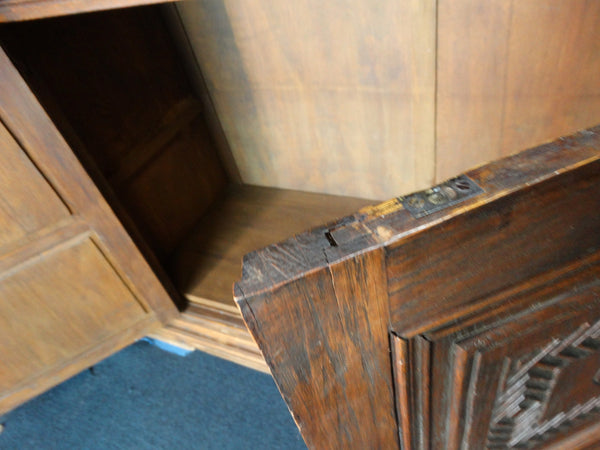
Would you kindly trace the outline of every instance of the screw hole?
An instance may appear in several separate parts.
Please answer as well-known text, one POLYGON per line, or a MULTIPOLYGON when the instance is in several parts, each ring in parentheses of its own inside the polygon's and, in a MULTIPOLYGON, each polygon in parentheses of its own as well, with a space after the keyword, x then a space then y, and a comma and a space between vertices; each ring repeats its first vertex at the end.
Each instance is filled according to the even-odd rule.
POLYGON ((467 181, 463 180, 456 180, 454 184, 456 188, 457 189, 462 192, 466 192, 470 190, 471 190, 471 186, 467 181))

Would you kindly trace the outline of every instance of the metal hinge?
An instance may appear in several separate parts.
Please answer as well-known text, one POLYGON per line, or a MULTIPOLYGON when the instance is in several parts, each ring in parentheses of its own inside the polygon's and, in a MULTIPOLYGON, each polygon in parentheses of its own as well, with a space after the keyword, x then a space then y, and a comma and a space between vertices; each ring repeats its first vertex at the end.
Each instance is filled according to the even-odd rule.
POLYGON ((411 213, 416 218, 420 218, 461 202, 483 192, 483 189, 472 180, 465 175, 462 175, 446 181, 429 189, 398 198, 398 201, 402 203, 403 207, 411 213))

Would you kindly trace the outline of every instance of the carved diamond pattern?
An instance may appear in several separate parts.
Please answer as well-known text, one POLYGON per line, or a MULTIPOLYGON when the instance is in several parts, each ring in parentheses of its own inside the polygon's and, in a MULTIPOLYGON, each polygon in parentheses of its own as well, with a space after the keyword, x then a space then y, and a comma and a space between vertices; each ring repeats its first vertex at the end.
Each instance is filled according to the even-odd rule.
MULTIPOLYGON (((554 432, 563 430, 590 416, 600 412, 600 395, 571 406, 567 411, 553 412, 548 416, 549 406, 554 395, 560 390, 568 388, 560 382, 561 376, 574 362, 587 360, 600 354, 600 321, 592 325, 584 324, 575 332, 563 339, 556 339, 530 357, 515 364, 511 374, 506 379, 505 387, 496 400, 488 436, 488 448, 530 448, 549 438, 554 432)), ((590 378, 594 378, 597 368, 591 373, 590 378)), ((593 367, 596 361, 588 360, 593 367)))

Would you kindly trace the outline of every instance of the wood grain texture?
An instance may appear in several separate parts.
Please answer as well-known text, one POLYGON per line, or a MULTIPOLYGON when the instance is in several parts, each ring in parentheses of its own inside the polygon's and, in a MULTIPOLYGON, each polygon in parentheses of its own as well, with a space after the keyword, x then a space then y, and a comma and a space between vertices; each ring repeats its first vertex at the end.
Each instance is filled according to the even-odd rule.
POLYGON ((230 182, 240 184, 241 176, 230 146, 217 113, 204 76, 201 71, 188 35, 184 26, 180 12, 174 3, 162 7, 161 11, 175 43, 189 79, 197 98, 201 102, 205 120, 215 148, 226 171, 230 182))
POLYGON ((600 441, 600 424, 596 423, 595 425, 583 427, 581 430, 578 430, 567 437, 562 439, 559 439, 546 445, 545 450, 561 450, 566 448, 576 450, 594 450, 600 441))
POLYGON ((153 7, 104 12, 88 15, 4 26, 0 32, 5 47, 69 143, 89 166, 88 159, 92 160, 114 191, 146 240, 161 259, 165 259, 225 186, 227 180, 205 124, 203 111, 194 94, 159 10, 153 7))
POLYGON ((25 237, 49 225, 54 224, 70 216, 70 212, 53 190, 7 130, 0 121, 0 148, 2 152, 2 163, 0 169, 0 248, 25 237))
POLYGON ((143 316, 144 310, 113 269, 94 243, 84 235, 78 242, 69 241, 67 246, 61 245, 7 272, 0 274, 0 293, 2 300, 0 307, 0 340, 3 346, 3 357, 0 366, 0 400, 26 385, 31 377, 77 355, 82 350, 133 324, 143 316))
POLYGON ((600 31, 597 25, 600 14, 600 5, 595 1, 579 0, 568 2, 557 0, 542 2, 533 0, 505 1, 440 0, 438 8, 437 107, 436 148, 436 176, 439 181, 472 167, 596 124, 600 115, 600 81, 597 76, 600 66, 600 31))
POLYGON ((431 407, 430 400, 431 375, 430 358, 431 347, 429 341, 421 335, 409 340, 392 334, 390 339, 392 353, 395 391, 394 392, 401 446, 404 449, 427 449, 432 448, 430 444, 430 428, 428 419, 431 407))
POLYGON ((369 1, 336 2, 298 1, 291 3, 250 1, 242 2, 212 0, 204 2, 181 2, 177 6, 244 183, 369 198, 383 198, 431 184, 434 174, 433 148, 435 37, 435 1, 379 2, 375 5, 369 1))
POLYGON ((387 428, 372 429, 372 417, 384 425, 388 405, 382 398, 393 394, 398 414, 389 422, 406 448, 485 448, 506 437, 503 429, 514 424, 506 445, 554 443, 574 432, 590 443, 593 435, 580 435, 594 419, 597 395, 593 380, 599 368, 594 345, 598 296, 599 218, 600 202, 600 127, 596 127, 467 172, 483 191, 472 198, 417 219, 396 199, 366 208, 337 222, 245 256, 242 279, 235 287, 236 300, 309 447, 363 448, 370 446, 391 448, 399 443, 382 440, 387 428), (503 369, 520 370, 539 355, 550 360, 560 354, 571 359, 555 364, 566 369, 556 374, 557 385, 535 406, 535 387, 528 382, 499 385, 503 369), (498 398, 511 395, 524 384, 529 390, 505 408, 498 398), (508 424, 493 418, 502 413, 515 414, 508 424), (586 383, 575 383, 576 373, 586 373, 586 383), (379 374, 376 390, 371 383, 373 372, 379 374), (352 413, 360 409, 362 420, 357 424, 352 413), (331 373, 336 374, 337 384, 331 387, 331 373), (393 361, 395 373, 384 371, 393 361), (395 391, 386 388, 395 379, 395 391), (361 392, 359 402, 353 392, 361 392))
POLYGON ((157 3, 171 2, 179 0, 3 0, 0 4, 0 22, 6 22, 21 21, 59 16, 110 9, 157 3))
MULTIPOLYGON (((316 270, 302 278, 263 294, 245 296, 243 282, 237 285, 236 297, 249 328, 264 354, 280 390, 290 409, 309 448, 392 448, 398 445, 397 431, 392 393, 391 367, 387 329, 389 316, 386 303, 384 257, 383 252, 372 252, 324 269, 316 270), (294 320, 272 320, 276 317, 283 318, 288 317, 294 320)), ((308 262, 311 258, 297 249, 281 250, 288 254, 293 266, 295 258, 308 262)), ((271 260, 272 269, 287 272, 286 264, 276 260, 271 260)))
POLYGON ((183 347, 202 351, 210 354, 265 373, 271 373, 257 345, 248 331, 238 311, 230 311, 208 307, 195 303, 191 303, 180 316, 173 320, 166 326, 151 334, 151 337, 183 347))
POLYGON ((4 414, 28 400, 88 368, 96 362, 104 359, 135 341, 158 327, 155 317, 147 314, 134 323, 129 324, 126 329, 117 332, 105 337, 102 341, 94 343, 86 348, 82 348, 73 358, 69 358, 54 366, 49 370, 39 372, 36 376, 32 376, 27 384, 18 386, 12 393, 3 397, 0 403, 0 414, 4 414))
POLYGON ((20 205, 11 209, 11 220, 22 225, 26 235, 13 237, 0 248, 1 332, 0 339, 4 345, 0 374, 0 412, 5 412, 141 337, 176 314, 172 301, 86 172, 5 54, 0 49, 0 115, 1 127, 3 180, 10 185, 0 194, 3 205, 20 205), (23 197, 23 189, 28 190, 28 198, 23 197))
POLYGON ((36 166, 42 168, 45 177, 69 209, 90 225, 107 251, 115 267, 122 278, 139 298, 148 303, 159 319, 164 320, 173 317, 176 312, 172 302, 162 286, 108 205, 71 150, 40 105, 4 52, 0 51, 0 117, 4 123, 36 166))
POLYGON ((238 309, 232 297, 232 286, 241 275, 240 261, 245 254, 321 224, 333 221, 371 203, 369 200, 246 185, 234 186, 229 188, 225 196, 214 204, 187 239, 180 245, 171 271, 177 286, 190 302, 236 313, 238 309))
POLYGON ((433 447, 456 448, 505 448, 536 447, 548 439, 567 435, 571 428, 597 421, 596 407, 599 401, 600 387, 592 381, 599 368, 598 361, 598 254, 555 279, 548 277, 524 283, 494 308, 447 323, 424 333, 433 350, 430 355, 432 367, 432 403, 437 406, 430 411, 433 430, 433 447))
POLYGON ((388 247, 388 276, 393 319, 399 329, 405 330, 418 324, 422 326, 453 314, 461 315, 475 304, 480 304, 485 296, 509 287, 519 280, 526 279, 577 259, 587 252, 600 248, 600 243, 596 231, 600 225, 597 215, 589 213, 600 209, 600 199, 597 194, 600 181, 600 161, 540 185, 534 190, 524 190, 476 210, 421 234, 388 247), (454 280, 451 285, 436 283, 440 278, 454 280), (457 242, 462 248, 457 252, 457 242))
POLYGON ((240 262, 245 254, 320 224, 333 221, 371 203, 369 200, 246 185, 232 185, 221 199, 216 201, 200 221, 195 229, 181 244, 173 259, 170 272, 177 287, 189 303, 182 315, 156 334, 157 338, 190 346, 264 372, 269 370, 252 337, 243 323, 232 295, 232 286, 241 274, 240 262))

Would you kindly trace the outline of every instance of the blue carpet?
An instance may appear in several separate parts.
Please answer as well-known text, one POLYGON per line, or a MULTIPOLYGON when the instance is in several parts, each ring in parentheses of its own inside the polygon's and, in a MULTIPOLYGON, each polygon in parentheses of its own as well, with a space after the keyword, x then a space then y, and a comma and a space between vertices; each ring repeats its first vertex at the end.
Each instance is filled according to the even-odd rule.
POLYGON ((201 449, 302 449, 306 448, 271 377, 199 352, 183 357, 168 353, 145 342, 138 342, 15 410, 0 418, 5 430, 0 435, 0 449, 201 449))

